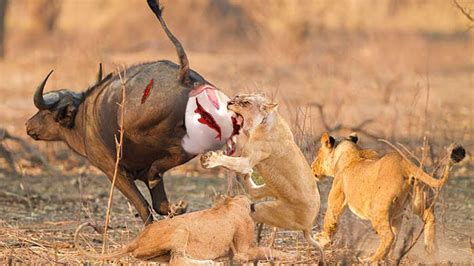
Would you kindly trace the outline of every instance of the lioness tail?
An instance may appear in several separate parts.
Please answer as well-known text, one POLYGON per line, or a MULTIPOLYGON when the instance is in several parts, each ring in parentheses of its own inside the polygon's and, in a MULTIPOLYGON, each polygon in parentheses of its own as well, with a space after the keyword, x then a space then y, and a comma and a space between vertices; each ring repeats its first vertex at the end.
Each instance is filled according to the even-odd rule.
POLYGON ((312 245, 316 247, 319 251, 321 255, 321 261, 323 265, 326 265, 325 256, 324 257, 324 252, 321 246, 311 235, 311 230, 305 230, 303 231, 305 239, 312 245))
POLYGON ((434 178, 415 165, 410 161, 404 158, 402 162, 405 170, 406 169, 408 175, 413 177, 434 188, 439 188, 443 186, 447 181, 449 174, 450 169, 453 164, 458 163, 465 157, 465 150, 462 146, 453 144, 450 148, 450 157, 446 165, 442 175, 439 179, 434 178))
POLYGON ((89 258, 99 260, 103 260, 114 259, 122 257, 130 252, 130 244, 123 247, 111 253, 107 254, 95 254, 87 251, 80 246, 79 241, 79 235, 81 230, 86 226, 90 225, 90 223, 83 223, 76 229, 74 237, 74 243, 77 250, 83 255, 89 258))

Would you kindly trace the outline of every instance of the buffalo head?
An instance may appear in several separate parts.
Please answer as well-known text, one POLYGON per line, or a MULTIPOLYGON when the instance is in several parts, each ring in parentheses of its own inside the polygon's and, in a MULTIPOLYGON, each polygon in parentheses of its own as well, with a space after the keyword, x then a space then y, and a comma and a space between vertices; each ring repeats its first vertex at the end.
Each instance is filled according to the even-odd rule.
POLYGON ((43 94, 44 87, 49 77, 53 71, 51 71, 37 88, 33 97, 35 106, 40 110, 26 122, 26 129, 29 136, 36 140, 46 140, 53 141, 62 139, 61 128, 72 128, 74 125, 74 120, 79 106, 83 100, 84 96, 83 93, 78 93, 63 89, 50 92, 43 94))

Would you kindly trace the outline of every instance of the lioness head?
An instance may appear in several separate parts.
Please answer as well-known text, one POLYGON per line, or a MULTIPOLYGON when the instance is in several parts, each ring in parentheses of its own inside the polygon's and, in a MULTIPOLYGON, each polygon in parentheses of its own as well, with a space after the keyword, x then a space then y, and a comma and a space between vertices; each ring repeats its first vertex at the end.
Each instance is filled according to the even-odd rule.
POLYGON ((239 121, 245 131, 248 131, 253 129, 263 122, 269 115, 277 109, 278 104, 272 102, 263 96, 258 94, 242 94, 236 96, 228 102, 228 109, 236 114, 239 121))
POLYGON ((231 207, 229 206, 235 205, 239 206, 249 211, 247 212, 250 212, 251 208, 251 202, 249 198, 247 196, 243 195, 239 195, 232 197, 227 196, 223 195, 218 195, 215 197, 215 201, 213 205, 214 208, 220 208, 224 206, 231 207))
POLYGON ((358 138, 356 134, 352 134, 348 137, 337 140, 333 137, 328 134, 329 133, 324 133, 320 140, 320 148, 316 151, 316 156, 311 166, 312 170, 314 176, 319 180, 327 176, 334 176, 335 165, 334 158, 334 151, 336 147, 340 142, 345 141, 349 141, 355 144, 358 142, 358 138))

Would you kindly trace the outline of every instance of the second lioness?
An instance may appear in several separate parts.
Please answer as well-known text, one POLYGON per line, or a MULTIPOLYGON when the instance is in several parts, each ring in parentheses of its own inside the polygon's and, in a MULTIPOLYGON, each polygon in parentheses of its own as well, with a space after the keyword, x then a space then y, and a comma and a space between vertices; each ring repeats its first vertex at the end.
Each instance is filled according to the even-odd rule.
POLYGON ((317 236, 322 245, 328 245, 337 228, 338 221, 346 206, 361 219, 370 220, 373 227, 381 240, 379 246, 373 255, 365 260, 373 262, 384 259, 394 244, 402 223, 405 208, 412 202, 412 210, 424 220, 425 247, 431 253, 435 248, 435 219, 433 206, 425 206, 422 194, 419 190, 424 184, 435 189, 439 189, 446 183, 451 165, 460 161, 465 157, 465 151, 463 147, 454 145, 449 149, 449 160, 440 179, 436 179, 429 175, 397 152, 388 153, 382 156, 372 149, 361 149, 357 143, 359 139, 355 135, 337 140, 325 133, 321 137, 321 145, 312 164, 313 173, 318 179, 327 176, 333 176, 334 180, 329 195, 327 211, 324 220, 324 230, 317 236), (410 193, 414 187, 416 193, 410 193))
POLYGON ((208 152, 201 157, 202 165, 206 168, 221 166, 245 175, 245 186, 252 198, 259 199, 270 197, 274 199, 256 204, 251 215, 255 221, 286 229, 303 231, 306 239, 313 245, 320 249, 319 245, 311 236, 311 230, 320 208, 320 197, 316 181, 304 156, 295 142, 293 135, 288 125, 277 111, 277 104, 271 102, 263 96, 254 94, 238 95, 228 103, 228 109, 236 113, 237 117, 243 124, 241 133, 245 134, 248 140, 242 148, 240 157, 231 157, 218 152, 208 152), (263 178, 266 184, 257 186, 250 177, 254 167, 263 178))

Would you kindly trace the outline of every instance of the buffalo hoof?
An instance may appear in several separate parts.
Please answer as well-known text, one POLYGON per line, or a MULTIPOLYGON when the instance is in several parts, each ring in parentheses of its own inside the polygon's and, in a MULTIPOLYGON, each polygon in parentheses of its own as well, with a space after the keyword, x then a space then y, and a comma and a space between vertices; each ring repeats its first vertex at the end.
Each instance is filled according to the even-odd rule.
POLYGON ((181 200, 174 203, 170 206, 170 216, 174 216, 179 215, 186 213, 188 207, 188 203, 185 201, 183 200, 181 200))

